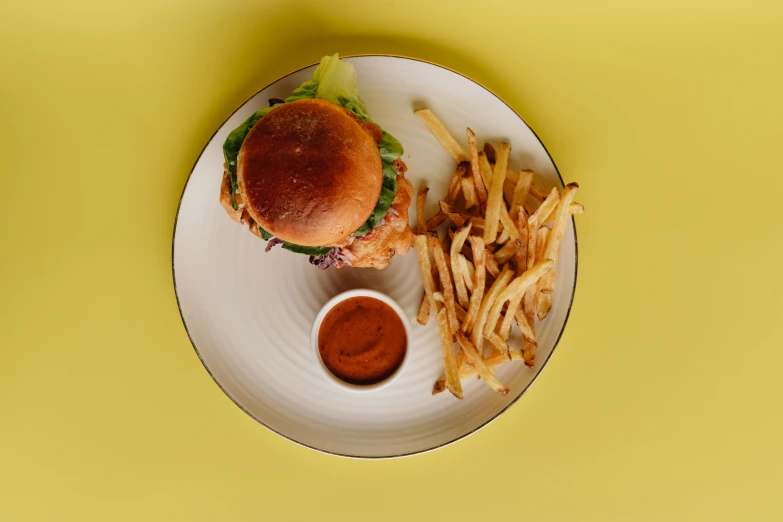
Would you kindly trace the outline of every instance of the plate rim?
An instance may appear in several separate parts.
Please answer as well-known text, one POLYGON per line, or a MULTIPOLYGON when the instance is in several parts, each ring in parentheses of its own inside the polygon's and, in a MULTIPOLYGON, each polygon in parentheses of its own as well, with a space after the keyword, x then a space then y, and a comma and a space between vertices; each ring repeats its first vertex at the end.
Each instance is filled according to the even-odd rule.
MULTIPOLYGON (((428 453, 451 445, 476 433, 497 419, 517 402, 538 379, 551 359, 560 342, 569 320, 575 297, 578 275, 578 238, 575 219, 571 215, 571 221, 574 232, 574 280, 564 322, 556 338, 551 351, 529 383, 523 388, 511 402, 490 418, 473 429, 449 441, 421 450, 406 453, 372 456, 346 454, 327 450, 304 443, 276 430, 251 413, 224 388, 206 364, 191 335, 184 317, 177 287, 175 264, 175 248, 177 227, 183 199, 193 173, 209 144, 232 116, 258 94, 279 81, 319 63, 314 62, 289 72, 268 83, 253 93, 230 113, 207 140, 195 160, 185 181, 178 203, 172 233, 171 262, 173 288, 181 321, 190 342, 203 367, 218 387, 237 407, 263 427, 282 438, 302 447, 324 454, 359 460, 387 460, 401 458, 428 453)), ((544 150, 554 168, 561 185, 566 185, 552 156, 534 129, 512 106, 496 93, 476 80, 447 66, 424 59, 402 55, 378 53, 346 54, 339 58, 362 58, 383 57, 414 61, 437 67, 458 75, 481 87, 500 101, 519 118, 532 133, 544 150)))

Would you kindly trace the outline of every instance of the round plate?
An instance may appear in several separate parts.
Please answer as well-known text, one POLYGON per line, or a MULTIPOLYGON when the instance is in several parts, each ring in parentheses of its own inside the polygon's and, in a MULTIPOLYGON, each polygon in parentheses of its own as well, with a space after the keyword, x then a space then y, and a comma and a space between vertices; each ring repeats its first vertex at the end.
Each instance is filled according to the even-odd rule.
MULTIPOLYGON (((569 223, 561 249, 552 311, 546 319, 537 323, 538 351, 534 369, 518 361, 498 367, 497 375, 512 391, 502 397, 474 378, 463 381, 465 398, 461 401, 447 393, 431 396, 432 387, 443 371, 438 331, 433 317, 425 327, 415 321, 423 290, 414 248, 407 255, 395 257, 387 270, 341 268, 322 271, 310 265, 307 257, 276 248, 265 254, 265 243, 231 220, 217 202, 223 167, 222 144, 229 133, 271 98, 284 98, 311 76, 314 65, 292 73, 264 88, 233 113, 209 141, 194 167, 182 195, 174 231, 173 256, 174 285, 182 318, 192 343, 208 372, 220 387, 245 412, 271 430, 301 445, 340 456, 384 458, 408 455, 439 448, 472 433, 493 420, 519 398, 543 368, 561 336, 568 317, 576 281, 577 255, 573 220, 569 223), (325 378, 309 346, 310 325, 321 307, 334 295, 355 288, 368 288, 387 293, 403 307, 413 327, 407 370, 390 386, 372 393, 353 393, 335 386, 325 378)), ((523 120, 498 97, 474 81, 443 67, 409 58, 373 55, 344 58, 356 66, 359 90, 374 120, 404 145, 408 176, 415 189, 426 183, 430 188, 426 215, 435 214, 438 200, 443 199, 456 164, 413 113, 415 108, 430 107, 457 139, 465 142, 464 129, 470 125, 481 142, 511 142, 510 169, 532 169, 545 190, 563 182, 543 144, 523 120)), ((516 326, 509 343, 512 349, 522 346, 516 326)), ((412 224, 416 213, 412 205, 410 215, 412 224)))

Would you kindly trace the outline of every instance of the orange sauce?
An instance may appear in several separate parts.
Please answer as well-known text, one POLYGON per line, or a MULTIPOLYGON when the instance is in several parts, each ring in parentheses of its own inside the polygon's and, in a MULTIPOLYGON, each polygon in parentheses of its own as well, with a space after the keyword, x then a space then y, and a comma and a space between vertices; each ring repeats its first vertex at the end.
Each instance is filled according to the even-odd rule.
POLYGON ((325 316, 319 330, 318 346, 321 357, 327 368, 338 378, 348 383, 362 385, 374 384, 382 381, 394 373, 403 361, 407 348, 406 332, 403 323, 397 314, 389 305, 373 297, 361 296, 347 299, 334 306, 325 316))

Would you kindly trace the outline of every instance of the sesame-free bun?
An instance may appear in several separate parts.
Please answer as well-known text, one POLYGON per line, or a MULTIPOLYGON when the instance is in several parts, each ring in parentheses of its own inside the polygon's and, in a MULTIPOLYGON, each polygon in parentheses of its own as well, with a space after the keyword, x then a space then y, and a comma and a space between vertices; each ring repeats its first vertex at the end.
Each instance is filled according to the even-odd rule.
POLYGON ((287 242, 307 246, 331 246, 348 237, 368 219, 377 203, 382 183, 382 163, 376 141, 379 135, 374 124, 366 124, 337 104, 318 99, 304 99, 285 104, 273 110, 256 123, 244 141, 237 159, 238 184, 248 212, 255 222, 268 232, 287 242))

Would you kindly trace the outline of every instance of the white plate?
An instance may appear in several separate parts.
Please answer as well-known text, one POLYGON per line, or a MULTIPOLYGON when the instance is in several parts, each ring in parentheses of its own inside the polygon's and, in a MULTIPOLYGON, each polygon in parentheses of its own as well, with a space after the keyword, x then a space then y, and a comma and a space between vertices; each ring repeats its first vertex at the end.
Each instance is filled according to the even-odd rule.
MULTIPOLYGON (((204 149, 191 174, 182 195, 174 231, 173 271, 176 294, 185 328, 206 369, 225 393, 243 410, 266 427, 295 442, 316 450, 344 456, 372 458, 404 456, 438 448, 471 434, 495 418, 519 398, 546 364, 562 333, 568 317, 576 283, 577 251, 573 220, 569 224, 561 249, 552 312, 537 327, 539 346, 535 369, 514 361, 499 368, 498 377, 512 389, 505 398, 474 379, 464 381, 464 400, 459 401, 446 392, 432 397, 431 388, 443 371, 436 321, 422 327, 415 320, 422 289, 414 248, 406 256, 396 256, 386 270, 342 268, 322 271, 310 265, 307 257, 276 248, 265 254, 265 243, 231 220, 217 202, 223 166, 222 144, 228 133, 272 98, 284 98, 311 75, 314 65, 289 74, 261 90, 228 118, 204 149), (372 393, 355 394, 327 382, 309 345, 309 334, 313 319, 325 302, 342 291, 364 287, 387 293, 403 307, 413 327, 407 368, 392 385, 372 393)), ((544 188, 564 184, 543 144, 522 119, 497 96, 468 78, 440 66, 408 58, 385 56, 359 56, 347 58, 357 69, 359 90, 374 120, 403 143, 409 178, 416 189, 424 182, 431 187, 427 215, 435 213, 438 199, 442 200, 455 164, 412 112, 416 107, 430 107, 458 139, 464 140, 464 127, 471 126, 481 142, 507 140, 513 145, 509 167, 533 169, 544 188)), ((519 331, 515 331, 510 344, 519 345, 519 331)))

